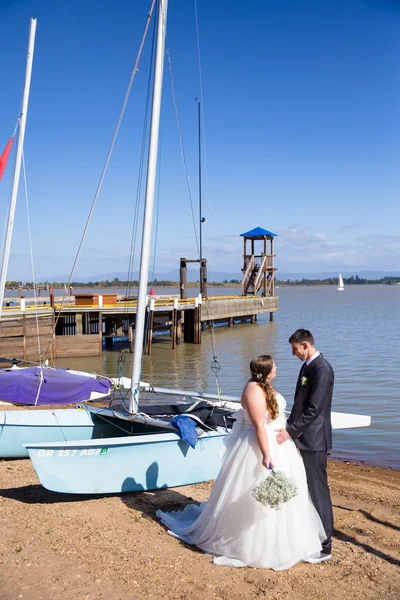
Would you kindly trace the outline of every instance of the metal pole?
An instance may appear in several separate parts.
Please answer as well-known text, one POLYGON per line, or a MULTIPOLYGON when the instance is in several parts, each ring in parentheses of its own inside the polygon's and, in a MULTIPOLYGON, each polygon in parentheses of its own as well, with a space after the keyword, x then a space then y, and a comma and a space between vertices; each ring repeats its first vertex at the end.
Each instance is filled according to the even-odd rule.
POLYGON ((138 408, 140 376, 141 372, 146 309, 151 237, 155 187, 161 105, 166 23, 168 0, 162 0, 159 4, 156 53, 154 78, 150 136, 147 171, 145 207, 142 239, 138 299, 135 329, 135 336, 130 399, 129 404, 129 413, 137 412, 138 408))
MULTIPOLYGON (((198 159, 199 167, 199 231, 200 253, 200 266, 203 257, 202 240, 202 201, 201 178, 201 108, 200 101, 196 101, 198 102, 198 153, 199 161, 198 159)), ((202 291, 200 288, 200 294, 202 291)))
POLYGON ((7 273, 9 258, 16 205, 19 183, 24 141, 29 96, 33 58, 36 28, 37 22, 36 18, 31 18, 30 26, 25 81, 19 127, 19 132, 15 163, 14 174, 11 198, 8 217, 8 225, 3 254, 3 261, 0 282, 0 317, 1 317, 7 273))

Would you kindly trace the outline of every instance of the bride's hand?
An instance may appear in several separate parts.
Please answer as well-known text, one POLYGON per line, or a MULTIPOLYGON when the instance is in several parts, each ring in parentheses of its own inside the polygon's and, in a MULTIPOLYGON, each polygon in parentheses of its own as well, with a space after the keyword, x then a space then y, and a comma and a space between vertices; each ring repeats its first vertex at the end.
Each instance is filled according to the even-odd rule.
POLYGON ((271 467, 269 466, 274 467, 274 465, 272 461, 272 459, 270 455, 268 455, 264 457, 262 461, 263 466, 267 469, 268 469, 271 467))

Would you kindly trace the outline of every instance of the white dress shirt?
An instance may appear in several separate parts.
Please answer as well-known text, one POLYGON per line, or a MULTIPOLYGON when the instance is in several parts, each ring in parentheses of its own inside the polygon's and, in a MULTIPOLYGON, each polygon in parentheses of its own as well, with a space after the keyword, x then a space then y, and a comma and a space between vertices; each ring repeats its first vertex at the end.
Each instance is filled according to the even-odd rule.
POLYGON ((309 366, 310 363, 321 354, 320 353, 318 350, 317 352, 315 352, 313 356, 309 359, 306 361, 305 365, 308 366, 309 366))

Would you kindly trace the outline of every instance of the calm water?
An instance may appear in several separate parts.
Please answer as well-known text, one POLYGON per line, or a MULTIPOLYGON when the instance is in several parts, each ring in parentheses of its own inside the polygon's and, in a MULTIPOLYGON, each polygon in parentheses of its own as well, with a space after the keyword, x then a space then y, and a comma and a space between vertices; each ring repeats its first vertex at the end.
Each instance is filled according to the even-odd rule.
MULTIPOLYGON (((279 297, 279 312, 275 314, 275 322, 269 323, 269 314, 259 317, 257 325, 239 324, 232 328, 217 327, 213 336, 209 330, 203 333, 201 346, 183 344, 174 351, 170 350, 170 341, 166 338, 153 345, 153 355, 144 359, 143 379, 165 387, 177 387, 216 391, 215 378, 210 368, 214 352, 221 366, 220 383, 223 393, 239 395, 248 377, 248 366, 251 359, 260 353, 271 353, 276 360, 278 371, 275 387, 284 395, 290 408, 292 402, 295 384, 301 363, 296 357, 292 357, 288 337, 296 328, 305 327, 312 331, 316 340, 316 346, 332 364, 335 372, 334 411, 371 415, 373 424, 367 428, 334 431, 334 455, 400 468, 399 404, 400 398, 400 355, 398 348, 400 313, 400 286, 382 286, 347 286, 345 292, 337 292, 336 287, 282 287, 277 290, 279 297)), ((60 359, 57 364, 116 375, 118 351, 106 351, 103 356, 78 359, 60 359)), ((217 295, 238 294, 238 289, 216 288, 212 291, 217 295)), ((131 356, 127 353, 125 375, 130 376, 131 356)), ((163 288, 155 291, 164 294, 179 292, 163 288)))

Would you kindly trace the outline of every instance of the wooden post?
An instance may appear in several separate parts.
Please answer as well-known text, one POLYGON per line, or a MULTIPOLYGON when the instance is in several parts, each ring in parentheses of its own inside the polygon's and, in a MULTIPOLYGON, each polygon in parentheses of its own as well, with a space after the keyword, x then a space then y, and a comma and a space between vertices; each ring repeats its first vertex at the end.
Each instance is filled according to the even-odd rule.
POLYGON ((115 332, 117 337, 119 337, 123 336, 123 316, 121 315, 116 315, 115 320, 115 324, 116 330, 115 332))
POLYGON ((274 266, 274 253, 273 238, 271 238, 271 267, 272 265, 271 277, 272 281, 271 282, 271 296, 274 297, 275 295, 275 291, 274 272, 273 268, 274 266))
POLYGON ((56 345, 55 318, 55 314, 53 309, 52 314, 52 338, 53 354, 52 358, 55 359, 56 359, 57 354, 56 349, 56 345))
POLYGON ((193 324, 194 328, 193 335, 193 340, 194 344, 198 344, 198 298, 194 298, 194 319, 193 324))
POLYGON ((187 265, 186 258, 181 258, 180 261, 180 298, 183 299, 187 299, 187 265))
POLYGON ((177 316, 178 300, 176 297, 174 300, 172 315, 172 324, 171 328, 172 342, 172 349, 175 349, 177 342, 177 316))
POLYGON ((251 315, 251 323, 254 324, 256 323, 256 315, 251 315))
POLYGON ((182 312, 180 309, 178 312, 177 310, 177 315, 176 334, 176 344, 180 346, 182 339, 182 312))
POLYGON ((232 327, 234 325, 234 321, 233 317, 229 317, 228 320, 228 327, 232 327))
POLYGON ((76 335, 82 335, 83 333, 83 332, 82 313, 77 313, 75 317, 76 319, 76 335))
POLYGON ((205 298, 207 298, 208 294, 207 287, 207 263, 206 259, 202 258, 200 262, 200 291, 201 295, 205 298))
POLYGON ((133 330, 134 324, 132 323, 130 323, 128 329, 128 333, 129 349, 130 353, 133 353, 134 337, 134 328, 133 330))
POLYGON ((26 316, 24 313, 23 318, 23 358, 26 363, 27 357, 27 350, 26 345, 27 347, 26 338, 26 316))
POLYGON ((99 346, 99 355, 103 354, 102 353, 103 325, 103 316, 101 311, 99 311, 98 316, 98 326, 99 346))
POLYGON ((197 332, 197 339, 198 339, 197 343, 200 344, 201 344, 201 330, 202 332, 201 323, 201 316, 202 298, 202 294, 200 293, 198 297, 198 313, 197 332))
POLYGON ((155 303, 154 298, 150 298, 150 302, 148 316, 147 338, 146 349, 145 353, 150 356, 152 352, 152 341, 153 329, 154 313, 154 309, 155 303))
POLYGON ((274 313, 272 312, 270 312, 270 322, 273 322, 274 320, 274 313))

